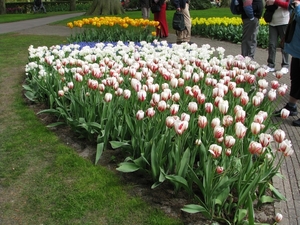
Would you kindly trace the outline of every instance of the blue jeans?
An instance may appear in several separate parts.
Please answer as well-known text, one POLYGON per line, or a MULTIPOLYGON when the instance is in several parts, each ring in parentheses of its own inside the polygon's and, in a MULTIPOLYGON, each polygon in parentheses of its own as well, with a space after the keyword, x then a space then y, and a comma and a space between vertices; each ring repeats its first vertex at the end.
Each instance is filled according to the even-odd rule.
MULTIPOLYGON (((268 57, 267 62, 269 67, 274 68, 275 68, 276 49, 278 45, 278 38, 280 38, 280 41, 284 36, 287 25, 273 26, 269 25, 269 38, 268 57)), ((288 68, 289 66, 289 54, 288 54, 282 49, 281 48, 282 58, 281 67, 285 67, 288 68)))

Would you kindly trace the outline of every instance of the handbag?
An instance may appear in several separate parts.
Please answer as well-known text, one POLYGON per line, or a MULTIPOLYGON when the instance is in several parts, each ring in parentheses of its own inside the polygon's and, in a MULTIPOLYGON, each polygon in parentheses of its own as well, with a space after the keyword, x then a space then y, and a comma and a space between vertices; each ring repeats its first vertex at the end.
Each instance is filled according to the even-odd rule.
POLYGON ((184 20, 184 16, 182 12, 180 11, 175 11, 174 16, 173 14, 172 26, 174 30, 178 31, 182 31, 186 29, 185 23, 184 20))
POLYGON ((278 7, 277 5, 271 5, 267 6, 267 4, 265 7, 265 11, 263 17, 266 23, 268 23, 272 21, 272 18, 274 13, 278 7))
POLYGON ((294 33, 296 25, 296 20, 294 20, 294 16, 295 14, 296 13, 292 12, 288 25, 286 29, 285 36, 284 41, 285 39, 285 43, 290 43, 292 40, 294 33))
POLYGON ((157 13, 161 11, 161 8, 159 4, 155 3, 154 2, 151 6, 151 12, 153 13, 157 13))

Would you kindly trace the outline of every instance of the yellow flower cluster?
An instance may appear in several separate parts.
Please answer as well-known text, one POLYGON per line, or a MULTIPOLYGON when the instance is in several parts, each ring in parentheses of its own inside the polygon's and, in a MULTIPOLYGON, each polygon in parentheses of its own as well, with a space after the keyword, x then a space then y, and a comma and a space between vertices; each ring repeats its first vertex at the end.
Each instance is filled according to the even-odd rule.
MULTIPOLYGON (((232 25, 237 26, 242 25, 242 19, 239 17, 231 17, 233 18, 225 17, 217 17, 203 18, 199 18, 197 17, 192 19, 192 25, 207 25, 205 26, 214 25, 222 25, 227 26, 232 25)), ((265 19, 260 19, 260 25, 267 25, 267 23, 263 20, 265 19)))
POLYGON ((155 27, 159 26, 159 22, 157 21, 151 21, 147 19, 132 19, 128 17, 120 18, 122 17, 95 17, 91 18, 85 18, 71 22, 67 23, 67 26, 71 28, 76 27, 82 27, 86 25, 90 25, 98 27, 105 26, 114 26, 118 25, 124 28, 126 28, 130 26, 135 27, 144 27, 151 26, 155 27))

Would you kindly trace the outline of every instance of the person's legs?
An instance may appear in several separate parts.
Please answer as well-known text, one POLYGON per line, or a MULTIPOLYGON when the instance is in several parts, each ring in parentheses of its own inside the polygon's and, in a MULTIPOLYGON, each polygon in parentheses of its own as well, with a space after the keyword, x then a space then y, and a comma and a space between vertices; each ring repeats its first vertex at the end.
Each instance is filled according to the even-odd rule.
POLYGON ((147 8, 145 7, 143 7, 141 8, 142 14, 143 19, 148 19, 147 14, 148 16, 147 12, 147 8))
MULTIPOLYGON (((285 49, 281 49, 282 56, 282 60, 281 67, 284 68, 288 68, 289 66, 289 54, 288 54, 283 50, 285 49)), ((278 26, 278 32, 280 39, 284 38, 287 25, 280 25, 282 26, 278 26)))
POLYGON ((268 67, 272 68, 276 68, 275 67, 276 49, 278 40, 278 33, 277 28, 278 27, 269 25, 269 40, 268 53, 268 57, 267 61, 268 63, 268 67))
POLYGON ((247 18, 248 19, 243 19, 243 28, 242 41, 241 48, 242 54, 245 58, 247 56, 253 58, 254 58, 256 48, 257 44, 257 35, 259 28, 259 20, 256 18, 253 19, 255 20, 251 20, 247 18))
MULTIPOLYGON (((290 116, 295 116, 298 114, 296 102, 300 99, 300 90, 299 86, 300 82, 300 75, 299 77, 300 71, 300 59, 292 57, 291 64, 290 81, 291 79, 290 95, 288 103, 282 108, 284 108, 290 111, 290 116)), ((298 120, 293 122, 293 125, 296 126, 300 126, 300 119, 298 120)), ((280 116, 281 109, 280 111, 275 112, 275 116, 280 116)))
POLYGON ((186 29, 182 31, 176 31, 177 39, 177 43, 188 42, 190 41, 191 35, 191 21, 189 9, 189 5, 187 2, 185 9, 182 9, 182 12, 184 16, 184 18, 186 29))

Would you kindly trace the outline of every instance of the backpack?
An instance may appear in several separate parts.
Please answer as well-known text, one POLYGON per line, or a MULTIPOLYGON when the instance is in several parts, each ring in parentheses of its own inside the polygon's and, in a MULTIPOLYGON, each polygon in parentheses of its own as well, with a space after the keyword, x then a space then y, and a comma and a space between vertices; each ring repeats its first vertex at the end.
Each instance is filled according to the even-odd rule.
POLYGON ((182 31, 186 29, 184 20, 184 16, 182 12, 180 11, 175 11, 174 16, 173 14, 172 26, 174 30, 178 31, 182 31))
POLYGON ((240 1, 236 0, 231 0, 230 7, 230 11, 231 9, 232 14, 236 15, 240 15, 242 12, 242 7, 243 7, 240 1), (237 3, 239 4, 236 4, 237 3))

